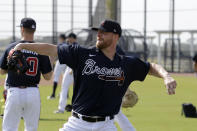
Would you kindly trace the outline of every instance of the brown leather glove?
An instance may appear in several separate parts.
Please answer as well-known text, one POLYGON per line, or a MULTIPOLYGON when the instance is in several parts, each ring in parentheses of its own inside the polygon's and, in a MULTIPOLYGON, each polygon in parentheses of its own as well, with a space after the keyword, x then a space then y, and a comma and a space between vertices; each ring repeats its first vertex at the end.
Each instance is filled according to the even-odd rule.
POLYGON ((13 48, 9 53, 8 57, 7 58, 8 71, 9 70, 16 72, 19 74, 23 74, 29 69, 29 65, 26 60, 25 57, 21 51, 19 50, 14 51, 13 48))
POLYGON ((138 95, 133 91, 132 91, 128 88, 126 92, 124 97, 123 98, 122 103, 122 107, 126 108, 135 106, 138 101, 138 95))

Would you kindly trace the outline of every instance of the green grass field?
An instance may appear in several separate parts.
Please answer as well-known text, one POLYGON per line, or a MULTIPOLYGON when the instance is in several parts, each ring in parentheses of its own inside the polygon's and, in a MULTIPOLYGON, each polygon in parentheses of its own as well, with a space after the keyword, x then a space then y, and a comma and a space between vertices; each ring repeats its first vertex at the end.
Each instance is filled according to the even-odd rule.
MULTIPOLYGON (((166 93, 166 89, 164 87, 162 79, 157 78, 153 77, 147 77, 144 82, 135 82, 131 84, 130 88, 137 92, 139 97, 139 101, 134 108, 122 109, 123 112, 129 119, 138 131, 197 131, 196 122, 197 124, 197 119, 193 118, 186 118, 183 116, 181 116, 181 104, 185 102, 190 102, 197 106, 197 78, 193 76, 183 76, 173 75, 177 81, 178 85, 176 91, 176 95, 170 96, 166 93)), ((66 112, 63 114, 53 114, 53 111, 57 109, 58 103, 58 97, 54 100, 46 100, 47 96, 51 93, 53 87, 49 86, 40 86, 41 98, 41 114, 38 131, 58 131, 59 128, 63 126, 63 125, 67 120, 70 115, 71 114, 66 112)), ((23 131, 24 127, 23 125, 23 121, 21 121, 19 131, 23 131)), ((70 96, 72 95, 72 91, 70 88, 70 96)), ((58 87, 57 94, 61 88, 58 87)), ((118 131, 121 131, 118 125, 118 131)), ((0 91, 1 93, 3 88, 1 88, 0 91)), ((71 99, 67 102, 70 103, 71 99)), ((2 119, 0 119, 0 120, 2 124, 2 119)), ((1 82, 2 84, 2 79, 1 82)), ((0 127, 1 129, 1 124, 0 127)))

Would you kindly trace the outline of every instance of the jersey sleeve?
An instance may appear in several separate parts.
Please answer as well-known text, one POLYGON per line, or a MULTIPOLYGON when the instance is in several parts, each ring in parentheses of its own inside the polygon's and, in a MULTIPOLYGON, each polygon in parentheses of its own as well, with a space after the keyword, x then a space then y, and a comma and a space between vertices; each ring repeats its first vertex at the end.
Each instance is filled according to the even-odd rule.
POLYGON ((40 64, 40 68, 43 75, 44 74, 51 72, 52 70, 51 64, 48 56, 40 55, 40 61, 39 59, 40 64))
POLYGON ((78 56, 79 52, 80 46, 76 45, 71 45, 67 46, 63 45, 58 45, 58 57, 60 64, 65 64, 67 65, 73 69, 77 67, 78 56))
POLYGON ((134 76, 134 80, 136 80, 143 81, 148 73, 150 68, 150 63, 149 62, 145 62, 136 57, 132 58, 134 59, 134 61, 132 65, 132 67, 133 73, 132 73, 134 76))

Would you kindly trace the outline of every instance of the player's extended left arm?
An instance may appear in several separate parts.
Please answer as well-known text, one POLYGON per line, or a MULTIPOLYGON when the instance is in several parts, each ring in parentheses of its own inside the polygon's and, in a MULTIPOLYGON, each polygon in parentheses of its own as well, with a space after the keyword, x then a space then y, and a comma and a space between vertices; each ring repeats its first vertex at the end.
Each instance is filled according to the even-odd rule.
POLYGON ((175 89, 177 84, 176 83, 176 82, 170 75, 163 67, 159 65, 154 63, 150 63, 150 69, 148 74, 151 75, 161 78, 163 78, 164 82, 165 85, 169 95, 174 94, 175 94, 175 89))

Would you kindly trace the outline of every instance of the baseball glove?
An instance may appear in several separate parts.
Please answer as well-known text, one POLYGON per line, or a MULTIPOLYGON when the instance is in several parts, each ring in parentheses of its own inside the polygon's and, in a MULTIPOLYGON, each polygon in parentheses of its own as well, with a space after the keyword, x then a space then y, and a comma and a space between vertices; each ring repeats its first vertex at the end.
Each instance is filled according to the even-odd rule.
POLYGON ((15 51, 12 49, 9 53, 8 57, 7 58, 8 71, 9 70, 16 72, 19 74, 23 74, 29 69, 29 65, 26 60, 24 55, 23 54, 20 50, 15 51))
POLYGON ((126 92, 124 97, 123 98, 122 103, 122 107, 126 108, 131 107, 133 107, 135 104, 136 106, 136 104, 138 101, 138 95, 133 91, 132 91, 128 88, 126 92))

